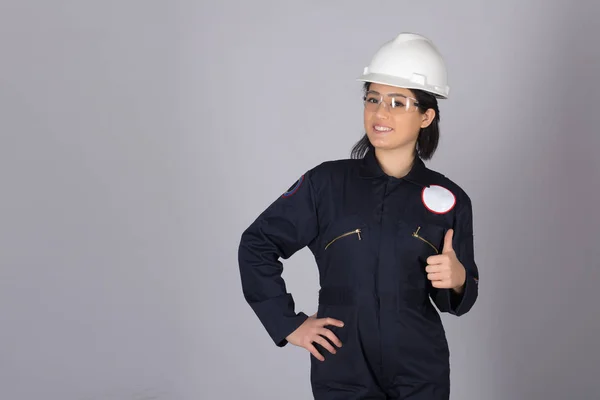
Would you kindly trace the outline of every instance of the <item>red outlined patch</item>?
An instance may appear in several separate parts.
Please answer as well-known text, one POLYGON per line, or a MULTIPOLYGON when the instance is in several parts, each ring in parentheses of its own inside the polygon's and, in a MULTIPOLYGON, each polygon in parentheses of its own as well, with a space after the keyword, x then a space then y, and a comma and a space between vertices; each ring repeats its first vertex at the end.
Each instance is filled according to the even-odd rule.
POLYGON ((456 196, 448 189, 438 185, 431 185, 424 188, 422 192, 422 202, 429 211, 436 214, 445 214, 452 210, 456 204, 456 196))
POLYGON ((295 183, 292 187, 291 187, 281 196, 284 198, 290 197, 296 193, 302 184, 304 179, 304 175, 302 175, 295 183))

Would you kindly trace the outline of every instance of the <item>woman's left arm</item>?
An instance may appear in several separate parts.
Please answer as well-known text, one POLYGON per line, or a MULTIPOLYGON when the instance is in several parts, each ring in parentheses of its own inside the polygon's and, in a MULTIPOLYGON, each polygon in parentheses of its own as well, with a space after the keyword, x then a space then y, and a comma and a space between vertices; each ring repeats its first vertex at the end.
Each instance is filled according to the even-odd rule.
POLYGON ((479 273, 474 256, 473 219, 472 206, 469 197, 465 196, 459 209, 457 210, 452 231, 446 234, 443 251, 440 255, 432 256, 428 260, 427 272, 432 284, 432 289, 430 295, 436 305, 441 312, 447 312, 457 316, 463 315, 469 311, 477 300, 479 273))

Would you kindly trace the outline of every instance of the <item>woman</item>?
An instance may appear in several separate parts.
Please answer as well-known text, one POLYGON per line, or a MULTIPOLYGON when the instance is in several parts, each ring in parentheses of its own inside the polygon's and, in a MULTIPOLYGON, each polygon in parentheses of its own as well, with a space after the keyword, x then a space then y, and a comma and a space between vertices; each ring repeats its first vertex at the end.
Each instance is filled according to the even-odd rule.
POLYGON ((437 100, 447 98, 446 71, 443 60, 431 41, 417 34, 402 33, 379 49, 359 80, 364 81, 364 127, 367 134, 354 146, 351 159, 324 162, 308 171, 261 214, 242 235, 239 251, 239 262, 244 295, 275 343, 282 347, 288 343, 306 348, 311 354, 311 382, 315 399, 383 399, 432 400, 449 398, 449 350, 441 320, 431 301, 443 312, 461 316, 470 310, 478 296, 478 271, 473 254, 472 211, 470 198, 459 186, 444 176, 425 167, 422 159, 430 159, 436 150, 439 137, 439 112, 437 100), (305 246, 311 250, 318 265, 320 284, 318 312, 311 316, 295 311, 293 298, 286 291, 280 259, 286 259, 305 246))

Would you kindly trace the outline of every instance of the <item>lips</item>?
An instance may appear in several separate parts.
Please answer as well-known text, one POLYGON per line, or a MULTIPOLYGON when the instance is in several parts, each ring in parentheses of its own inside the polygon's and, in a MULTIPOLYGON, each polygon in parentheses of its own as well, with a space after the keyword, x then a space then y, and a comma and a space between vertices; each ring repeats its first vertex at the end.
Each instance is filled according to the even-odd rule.
POLYGON ((373 126, 374 131, 378 133, 388 133, 394 130, 390 127, 382 125, 377 124, 373 126))

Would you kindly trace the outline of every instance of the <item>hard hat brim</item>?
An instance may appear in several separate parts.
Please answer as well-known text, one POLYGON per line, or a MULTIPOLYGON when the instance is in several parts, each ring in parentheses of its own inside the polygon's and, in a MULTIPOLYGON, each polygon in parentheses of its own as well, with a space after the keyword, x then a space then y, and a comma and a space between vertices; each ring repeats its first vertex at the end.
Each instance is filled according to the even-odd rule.
POLYGON ((401 88, 412 89, 418 89, 430 93, 439 99, 447 99, 449 89, 448 87, 444 88, 427 85, 421 85, 404 78, 376 73, 366 73, 357 78, 358 81, 382 84, 401 88))

